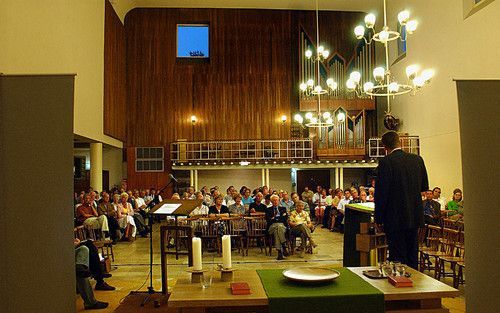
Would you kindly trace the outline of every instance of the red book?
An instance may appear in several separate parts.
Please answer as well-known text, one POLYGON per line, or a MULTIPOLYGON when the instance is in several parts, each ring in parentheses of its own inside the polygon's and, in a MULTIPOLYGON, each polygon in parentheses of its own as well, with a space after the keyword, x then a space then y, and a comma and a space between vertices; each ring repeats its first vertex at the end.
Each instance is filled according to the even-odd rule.
POLYGON ((393 285, 396 287, 412 287, 413 285, 413 283, 411 279, 401 276, 388 276, 388 281, 393 285))
POLYGON ((233 295, 244 295, 251 294, 250 288, 247 282, 236 282, 235 283, 231 283, 231 290, 233 295))

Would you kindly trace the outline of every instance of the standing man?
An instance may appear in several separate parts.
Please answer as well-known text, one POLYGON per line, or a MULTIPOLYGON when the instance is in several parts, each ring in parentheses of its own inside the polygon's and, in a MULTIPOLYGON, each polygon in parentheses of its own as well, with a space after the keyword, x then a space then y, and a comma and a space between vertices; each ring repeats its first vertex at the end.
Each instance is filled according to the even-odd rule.
POLYGON ((382 136, 382 143, 387 153, 386 157, 379 161, 378 170, 377 187, 375 191, 375 219, 376 223, 383 226, 388 242, 390 260, 404 263, 417 270, 418 260, 418 229, 423 226, 424 216, 421 192, 428 190, 428 177, 423 159, 417 155, 407 153, 401 150, 399 136, 395 131, 389 131, 382 136))

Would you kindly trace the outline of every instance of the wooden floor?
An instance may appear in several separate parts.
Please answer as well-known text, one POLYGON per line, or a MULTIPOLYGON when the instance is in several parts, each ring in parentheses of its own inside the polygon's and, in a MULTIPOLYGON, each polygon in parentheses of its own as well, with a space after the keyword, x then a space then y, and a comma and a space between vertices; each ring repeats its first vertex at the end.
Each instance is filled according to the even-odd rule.
MULTIPOLYGON (((116 291, 95 291, 96 299, 110 303, 109 309, 97 311, 100 312, 114 312, 122 302, 126 301, 132 307, 136 305, 136 309, 130 311, 141 312, 158 312, 150 305, 144 308, 139 306, 142 293, 134 297, 126 297, 133 291, 146 291, 149 284, 148 274, 149 270, 149 238, 138 238, 134 243, 121 242, 114 246, 115 260, 113 264, 112 277, 105 280, 111 285, 116 287, 116 291)), ((248 256, 243 257, 234 250, 232 257, 235 268, 250 269, 273 268, 285 268, 298 265, 331 265, 342 266, 343 238, 342 234, 329 232, 318 227, 314 233, 318 244, 316 254, 306 254, 303 259, 297 255, 291 256, 282 261, 275 261, 277 253, 273 252, 273 256, 267 256, 257 248, 250 248, 248 256)), ((159 225, 155 223, 153 241, 154 254, 153 265, 153 286, 156 291, 161 291, 161 281, 159 247, 159 225)), ((168 260, 169 286, 173 286, 179 273, 184 272, 187 267, 187 257, 179 257, 179 260, 175 260, 175 256, 169 256, 168 260)), ((461 286, 462 296, 454 299, 444 299, 443 303, 453 313, 460 313, 465 312, 465 305, 464 290, 461 286)), ((214 253, 204 253, 203 258, 204 264, 217 264, 222 263, 221 258, 214 253)), ((84 312, 83 302, 77 294, 76 299, 76 312, 84 312)), ((451 279, 446 279, 445 282, 451 285, 451 279)), ((128 310, 120 310, 120 312, 130 312, 128 310)), ((165 313, 165 308, 161 311, 165 313)))

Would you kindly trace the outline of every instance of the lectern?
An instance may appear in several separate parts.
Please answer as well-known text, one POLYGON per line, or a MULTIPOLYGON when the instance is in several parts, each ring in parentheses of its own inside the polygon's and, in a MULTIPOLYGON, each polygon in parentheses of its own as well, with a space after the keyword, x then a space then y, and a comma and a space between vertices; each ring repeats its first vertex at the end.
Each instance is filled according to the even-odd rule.
MULTIPOLYGON (((153 207, 150 211, 150 216, 156 215, 161 216, 175 216, 175 226, 161 226, 160 239, 161 268, 162 280, 162 292, 167 295, 168 291, 168 285, 167 280, 168 276, 167 271, 167 255, 174 253, 165 250, 165 248, 168 243, 165 239, 166 235, 169 231, 173 231, 175 235, 174 239, 177 245, 179 239, 178 235, 179 231, 186 232, 187 236, 188 244, 187 243, 188 248, 186 252, 179 252, 176 247, 175 254, 184 254, 188 255, 188 263, 190 267, 192 264, 192 253, 191 245, 192 231, 189 226, 177 226, 177 220, 178 216, 188 216, 197 206, 201 205, 202 200, 183 200, 169 199, 161 202, 153 207)), ((150 261, 152 266, 152 250, 150 261)), ((151 274, 150 279, 153 278, 151 274)))

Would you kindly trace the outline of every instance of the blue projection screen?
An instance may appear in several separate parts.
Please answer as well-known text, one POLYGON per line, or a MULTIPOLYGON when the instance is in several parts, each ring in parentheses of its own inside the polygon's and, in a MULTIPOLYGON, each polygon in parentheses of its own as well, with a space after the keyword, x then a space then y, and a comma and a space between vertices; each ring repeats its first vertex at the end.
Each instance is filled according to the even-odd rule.
POLYGON ((209 25, 203 24, 177 24, 177 58, 209 58, 209 25))

